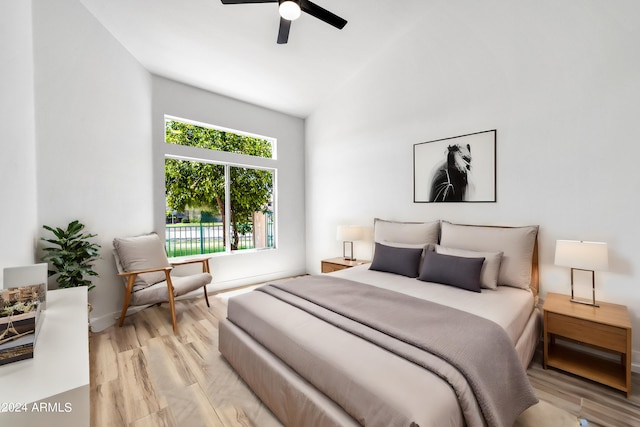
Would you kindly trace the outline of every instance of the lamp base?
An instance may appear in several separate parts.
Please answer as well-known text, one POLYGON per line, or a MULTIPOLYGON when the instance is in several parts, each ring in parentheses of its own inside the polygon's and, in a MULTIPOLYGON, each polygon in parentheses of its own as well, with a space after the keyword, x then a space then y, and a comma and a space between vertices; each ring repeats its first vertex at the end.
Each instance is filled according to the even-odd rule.
POLYGON ((349 241, 344 241, 343 244, 343 259, 346 261, 356 261, 356 259, 353 255, 353 242, 349 241), (350 250, 348 251, 346 250, 347 246, 349 246, 350 250), (349 252, 349 255, 347 255, 347 252, 349 252))
POLYGON ((572 298, 571 297, 570 302, 575 303, 591 306, 596 307, 600 307, 597 303, 588 301, 579 300, 572 298))
MULTIPOLYGON (((592 287, 592 301, 579 300, 574 298, 574 271, 577 268, 571 268, 571 295, 570 302, 575 303, 592 306, 593 307, 600 307, 596 304, 595 295, 595 272, 592 270, 583 270, 586 271, 591 271, 592 287)), ((578 269, 581 270, 583 269, 578 269)))

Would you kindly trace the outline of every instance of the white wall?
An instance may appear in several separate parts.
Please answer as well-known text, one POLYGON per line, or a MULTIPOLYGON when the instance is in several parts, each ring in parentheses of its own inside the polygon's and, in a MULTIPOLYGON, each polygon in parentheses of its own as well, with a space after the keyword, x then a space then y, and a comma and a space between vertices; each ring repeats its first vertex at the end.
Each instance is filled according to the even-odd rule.
POLYGON ((36 236, 38 232, 35 169, 34 93, 33 88, 33 58, 31 12, 31 2, 22 0, 7 0, 0 3, 0 55, 2 62, 0 69, 0 126, 1 132, 0 143, 0 288, 2 281, 2 268, 10 266, 29 264, 34 262, 36 236))
POLYGON ((93 280, 97 286, 88 296, 94 307, 92 318, 111 324, 122 303, 123 287, 116 274, 111 253, 113 237, 130 235, 141 229, 150 229, 153 225, 151 126, 151 77, 140 65, 77 0, 33 0, 33 36, 34 42, 38 209, 38 225, 64 226, 76 218, 87 225, 87 231, 98 234, 96 241, 102 245, 101 258, 95 265, 100 277, 93 280))
MULTIPOLYGON (((553 266, 555 239, 583 239, 609 242, 611 271, 596 274, 598 299, 628 305, 634 328, 634 363, 640 364, 640 260, 637 256, 640 227, 636 226, 639 208, 640 169, 637 165, 640 129, 640 56, 635 54, 640 36, 640 3, 628 0, 611 4, 593 0, 577 3, 551 0, 524 3, 502 0, 425 2, 424 17, 402 37, 382 49, 377 57, 307 119, 306 142, 306 177, 307 223, 315 225, 307 230, 307 269, 318 273, 322 258, 340 255, 341 246, 334 238, 337 224, 371 224, 374 217, 402 220, 448 220, 475 224, 540 225, 541 292, 569 292, 569 270, 553 266), (413 204, 412 150, 415 143, 497 128, 497 204, 413 204)), ((355 248, 360 259, 370 255, 370 244, 355 248)))
POLYGON ((95 266, 100 277, 94 280, 96 287, 88 296, 94 307, 91 317, 95 331, 113 323, 121 308, 123 292, 121 281, 117 278, 111 251, 113 237, 134 235, 154 230, 162 232, 164 215, 162 157, 154 148, 163 143, 163 117, 165 113, 278 138, 278 211, 279 237, 277 250, 218 257, 213 261, 214 289, 234 286, 305 272, 304 149, 304 121, 158 78, 153 78, 103 26, 76 0, 4 1, 0 18, 0 53, 9 60, 1 69, 0 119, 3 125, 0 194, 2 199, 1 222, 0 267, 32 262, 43 254, 35 250, 40 237, 46 234, 41 224, 63 227, 75 218, 87 225, 87 231, 98 235, 95 241, 102 245, 101 258, 95 266))
POLYGON ((155 182, 155 231, 164 233, 165 208, 164 187, 164 116, 169 115, 277 139, 277 159, 274 163, 277 168, 276 207, 277 234, 277 250, 249 251, 233 254, 216 254, 211 262, 214 279, 210 289, 228 288, 283 277, 305 273, 305 218, 304 195, 304 120, 218 95, 162 78, 153 76, 153 135, 155 182))

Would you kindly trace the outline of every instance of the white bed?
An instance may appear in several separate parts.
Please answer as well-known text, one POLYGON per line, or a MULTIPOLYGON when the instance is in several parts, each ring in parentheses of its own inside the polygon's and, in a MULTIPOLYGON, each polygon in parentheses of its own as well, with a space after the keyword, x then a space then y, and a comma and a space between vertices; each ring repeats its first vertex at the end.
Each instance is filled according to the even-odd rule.
MULTIPOLYGON (((220 351, 252 389, 286 426, 410 425, 415 426, 458 426, 503 425, 498 422, 486 423, 472 393, 454 387, 453 381, 392 353, 301 310, 263 292, 252 292, 229 300, 229 318, 220 323, 220 351)), ((470 313, 499 324, 510 340, 523 373, 531 359, 540 333, 540 316, 536 308, 537 280, 536 227, 524 229, 458 226, 438 223, 436 241, 467 250, 506 248, 502 262, 512 270, 499 279, 517 278, 523 267, 516 259, 528 256, 528 281, 525 286, 503 286, 472 292, 453 286, 423 281, 384 271, 373 271, 368 264, 332 273, 332 277, 342 278, 420 298, 470 313), (522 246, 518 243, 515 252, 510 242, 505 243, 501 230, 507 230, 519 240, 526 236, 525 254, 516 254, 522 246), (460 232, 480 235, 457 240, 460 232), (486 240, 485 232, 493 237, 486 240)), ((407 248, 433 243, 434 223, 407 224, 376 220, 376 241, 407 248), (418 228, 426 233, 415 233, 418 228)), ((505 406, 522 404, 515 395, 514 402, 499 402, 505 406)))
POLYGON ((427 286, 422 282, 395 274, 369 270, 368 264, 359 266, 330 273, 331 276, 352 280, 387 289, 424 299, 459 309, 493 321, 503 327, 515 345, 522 339, 521 350, 518 354, 524 366, 528 366, 537 342, 537 336, 528 337, 526 327, 530 322, 531 331, 539 330, 540 315, 535 305, 536 301, 534 293, 531 289, 525 290, 500 285, 496 290, 488 290, 481 293, 467 292, 462 292, 457 288, 432 282, 427 286))

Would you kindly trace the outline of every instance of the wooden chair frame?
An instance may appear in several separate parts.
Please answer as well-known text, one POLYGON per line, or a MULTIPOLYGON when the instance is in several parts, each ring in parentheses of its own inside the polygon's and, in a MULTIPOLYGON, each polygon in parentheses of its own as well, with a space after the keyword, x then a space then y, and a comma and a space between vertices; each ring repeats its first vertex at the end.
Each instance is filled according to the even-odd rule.
MULTIPOLYGON (((119 326, 122 327, 130 302, 134 284, 136 277, 140 274, 153 272, 164 271, 166 278, 167 288, 172 320, 173 330, 177 334, 177 325, 173 289, 173 285, 170 273, 175 266, 185 265, 198 263, 202 263, 202 269, 203 273, 210 273, 209 261, 211 257, 205 258, 192 258, 181 261, 171 262, 171 266, 135 271, 118 273, 118 276, 126 278, 127 282, 123 307, 119 321, 119 326)), ((210 307, 206 285, 203 288, 207 307, 210 307)))

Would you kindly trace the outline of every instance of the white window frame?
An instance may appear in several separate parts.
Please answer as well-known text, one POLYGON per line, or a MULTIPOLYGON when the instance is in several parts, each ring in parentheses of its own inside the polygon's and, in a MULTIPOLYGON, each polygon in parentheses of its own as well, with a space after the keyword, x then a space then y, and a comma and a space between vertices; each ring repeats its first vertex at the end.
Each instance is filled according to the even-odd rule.
MULTIPOLYGON (((165 114, 163 124, 167 121, 176 121, 201 127, 267 140, 272 144, 272 158, 268 158, 250 155, 207 149, 196 147, 167 143, 165 138, 163 153, 163 172, 165 159, 186 160, 225 166, 225 216, 227 220, 224 226, 226 235, 224 252, 211 253, 210 255, 215 256, 253 252, 277 249, 278 245, 278 224, 279 220, 277 199, 278 191, 278 175, 276 158, 277 138, 259 135, 181 118, 165 114), (230 200, 230 167, 250 168, 271 171, 273 175, 273 189, 272 193, 273 203, 272 209, 275 217, 273 225, 273 247, 258 249, 246 249, 231 251, 231 239, 230 204, 226 202, 230 200)), ((165 191, 164 172, 162 176, 163 184, 163 195, 165 191)))

